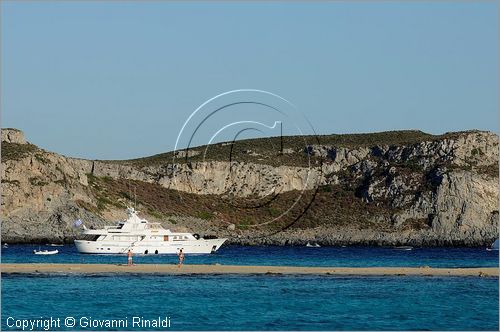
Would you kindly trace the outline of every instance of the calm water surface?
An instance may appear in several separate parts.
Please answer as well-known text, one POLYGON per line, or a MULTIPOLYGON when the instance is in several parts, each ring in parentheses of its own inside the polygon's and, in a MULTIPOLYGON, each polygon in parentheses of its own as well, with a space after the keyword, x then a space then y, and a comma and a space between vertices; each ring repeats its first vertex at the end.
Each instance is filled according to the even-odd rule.
MULTIPOLYGON (((8 330, 6 318, 26 319, 73 316, 78 323, 81 317, 96 319, 126 319, 129 323, 128 329, 132 329, 131 320, 133 316, 141 316, 145 319, 170 317, 171 330, 498 330, 498 278, 460 277, 374 277, 222 275, 182 276, 133 275, 2 275, 2 330, 8 330)), ((456 248, 452 249, 416 249, 412 251, 402 251, 386 248, 368 248, 240 247, 224 247, 216 255, 200 256, 187 256, 187 262, 194 264, 215 264, 333 266, 416 266, 453 267, 498 266, 498 252, 489 252, 483 249, 456 248)), ((107 256, 79 255, 72 246, 59 247, 60 255, 37 257, 30 252, 39 246, 12 246, 2 251, 2 262, 48 262, 125 263, 125 256, 107 256)), ((170 256, 135 256, 137 263, 174 263, 177 258, 170 256)), ((96 327, 85 330, 103 330, 96 327)))
MULTIPOLYGON (((417 267, 427 265, 431 267, 497 267, 499 260, 498 251, 488 251, 484 248, 415 248, 409 251, 375 247, 324 247, 318 248, 265 246, 267 247, 234 246, 224 246, 217 253, 209 255, 186 255, 186 264, 209 264, 266 265, 327 266, 410 266, 417 267)), ((23 262, 40 263, 44 262, 61 263, 126 263, 126 255, 83 255, 78 253, 73 245, 58 247, 26 245, 11 245, 6 249, 2 249, 2 263, 23 262), (58 249, 60 253, 56 255, 45 256, 39 255, 33 255, 33 249, 58 249)), ((174 255, 137 255, 133 258, 136 263, 175 263, 178 258, 174 255)))

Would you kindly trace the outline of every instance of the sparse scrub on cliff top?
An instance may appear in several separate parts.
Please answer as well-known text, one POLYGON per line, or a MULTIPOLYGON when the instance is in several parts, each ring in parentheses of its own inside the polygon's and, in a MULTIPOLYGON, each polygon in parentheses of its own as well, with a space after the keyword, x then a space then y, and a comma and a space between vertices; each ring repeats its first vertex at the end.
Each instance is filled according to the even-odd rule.
POLYGON ((482 149, 478 148, 475 148, 471 150, 471 155, 474 156, 480 155, 484 155, 484 151, 483 153, 482 149))
POLYGON ((10 180, 3 179, 2 178, 1 183, 11 184, 12 185, 20 186, 20 182, 17 180, 10 180))
POLYGON ((119 194, 121 196, 132 202, 133 200, 134 202, 134 199, 129 193, 124 191, 120 191, 119 194))
POLYGON ((44 157, 40 154, 38 153, 34 155, 35 159, 44 164, 46 164, 50 162, 47 158, 44 157))
POLYGON ((269 207, 268 209, 271 216, 274 217, 278 217, 281 213, 279 209, 273 207, 269 207))
POLYGON ((81 200, 75 200, 75 202, 79 207, 84 209, 90 212, 97 214, 99 214, 100 211, 97 208, 97 207, 88 202, 81 200))
MULTIPOLYGON (((213 144, 207 148, 203 146, 192 148, 198 151, 206 151, 190 158, 175 158, 175 162, 180 164, 188 162, 215 161, 250 162, 260 164, 266 164, 276 166, 284 165, 295 166, 307 166, 310 160, 315 164, 319 161, 317 157, 313 156, 309 159, 305 149, 312 145, 321 145, 351 148, 366 147, 372 147, 380 145, 394 146, 399 145, 409 145, 427 141, 433 141, 441 139, 450 139, 458 137, 461 133, 448 133, 441 135, 433 135, 415 130, 407 130, 403 131, 390 131, 377 133, 321 135, 273 137, 242 140, 236 141, 232 144, 222 143, 213 144), (283 148, 293 153, 280 153, 281 142, 283 142, 283 148)), ((163 164, 171 164, 174 160, 173 151, 148 157, 130 160, 118 161, 139 167, 163 164)))
POLYGON ((34 186, 44 186, 48 184, 48 182, 42 180, 41 178, 37 177, 30 177, 29 180, 30 184, 34 186))
POLYGON ((203 211, 198 213, 198 217, 201 219, 208 220, 212 219, 214 217, 213 213, 207 211, 203 211))
POLYGON ((35 145, 31 144, 25 144, 11 143, 3 141, 1 143, 1 161, 4 162, 11 160, 18 160, 22 158, 39 149, 35 145))
POLYGON ((98 210, 102 210, 101 211, 105 209, 107 205, 113 203, 107 198, 102 196, 98 196, 100 197, 97 197, 97 206, 98 210))
POLYGON ((158 219, 162 219, 164 218, 163 214, 162 214, 159 212, 153 209, 150 208, 147 210, 148 214, 149 214, 154 217, 158 219))
POLYGON ((483 174, 496 178, 500 177, 499 176, 499 165, 495 164, 493 165, 481 166, 476 168, 476 169, 479 174, 483 174))

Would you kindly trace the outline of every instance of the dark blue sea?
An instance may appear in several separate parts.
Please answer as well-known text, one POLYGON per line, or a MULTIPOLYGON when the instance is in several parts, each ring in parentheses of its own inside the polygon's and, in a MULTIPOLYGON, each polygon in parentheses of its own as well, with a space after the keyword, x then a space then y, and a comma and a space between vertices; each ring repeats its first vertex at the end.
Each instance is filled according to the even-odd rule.
MULTIPOLYGON (((13 330, 12 325, 23 320, 39 321, 37 330, 44 330, 44 321, 53 320, 50 330, 72 329, 85 330, 385 330, 499 330, 499 295, 498 278, 490 277, 349 277, 331 276, 237 275, 170 276, 148 275, 3 275, 2 277, 2 330, 13 330), (168 322, 170 327, 153 328, 154 321, 168 322), (65 319, 75 323, 73 328, 65 327, 65 319), (113 321, 118 325, 110 328, 101 325, 113 321)), ((290 265, 311 266, 420 266, 441 267, 498 267, 498 252, 487 251, 483 248, 415 248, 409 252, 390 248, 352 247, 343 248, 271 247, 254 247, 226 246, 214 255, 186 256, 186 264, 290 265)), ((125 263, 126 256, 79 255, 73 246, 56 247, 61 253, 53 256, 35 256, 31 252, 39 246, 12 245, 2 250, 2 262, 105 263, 125 263)), ((135 263, 174 264, 176 256, 134 256, 135 263)))

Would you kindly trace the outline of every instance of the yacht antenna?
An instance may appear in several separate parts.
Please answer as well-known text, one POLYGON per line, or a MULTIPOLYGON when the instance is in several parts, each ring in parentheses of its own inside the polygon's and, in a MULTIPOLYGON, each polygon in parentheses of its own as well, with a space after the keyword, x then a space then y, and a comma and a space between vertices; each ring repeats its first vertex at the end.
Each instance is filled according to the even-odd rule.
POLYGON ((134 210, 136 210, 136 187, 134 187, 134 210))
POLYGON ((128 206, 131 202, 131 192, 130 184, 127 183, 128 195, 127 199, 130 201, 130 202, 127 203, 127 208, 128 206))
POLYGON ((283 155, 283 125, 281 120, 280 123, 280 154, 283 155))

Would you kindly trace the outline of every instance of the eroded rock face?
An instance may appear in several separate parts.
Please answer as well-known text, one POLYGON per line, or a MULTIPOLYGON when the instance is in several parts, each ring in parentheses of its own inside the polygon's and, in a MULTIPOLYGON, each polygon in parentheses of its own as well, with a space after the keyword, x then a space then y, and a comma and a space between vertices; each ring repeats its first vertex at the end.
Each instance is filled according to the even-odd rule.
POLYGON ((471 131, 458 134, 454 137, 446 138, 441 140, 420 142, 419 144, 395 146, 381 145, 351 149, 343 147, 325 146, 312 145, 307 147, 305 152, 311 155, 317 155, 332 161, 335 166, 339 169, 356 164, 370 157, 382 158, 390 162, 400 163, 404 162, 413 161, 424 168, 428 168, 438 163, 448 163, 452 165, 461 166, 473 164, 478 166, 496 164, 498 160, 499 153, 498 148, 498 136, 490 132, 471 131))
POLYGON ((23 132, 17 129, 7 128, 1 130, 1 141, 4 142, 21 144, 25 144, 27 143, 25 138, 23 132))
MULTIPOLYGON (((272 236, 257 239, 251 235, 259 230, 240 230, 235 226, 219 226, 208 221, 184 221, 183 227, 189 229, 196 225, 195 232, 206 231, 229 237, 236 243, 261 244, 302 244, 311 241, 327 244, 338 244, 483 245, 498 236, 498 137, 492 133, 475 131, 455 134, 448 138, 420 142, 416 144, 391 146, 387 145, 364 146, 355 148, 319 145, 308 146, 302 150, 286 149, 286 155, 301 158, 305 154, 323 158, 323 162, 312 167, 282 166, 277 167, 250 162, 236 162, 210 161, 191 163, 137 166, 124 162, 93 161, 66 157, 38 149, 32 150, 7 160, 2 159, 2 237, 4 241, 28 242, 33 241, 71 241, 77 231, 71 226, 74 220, 85 217, 91 225, 100 226, 108 220, 118 220, 123 213, 115 206, 109 205, 100 214, 88 208, 98 204, 95 189, 91 184, 91 177, 108 177, 112 179, 126 179, 161 185, 166 188, 199 195, 231 195, 242 198, 294 191, 311 190, 327 185, 340 185, 353 191, 358 199, 368 205, 383 206, 383 213, 367 217, 374 224, 369 230, 343 225, 337 227, 323 226, 306 229, 291 229, 272 236)), ((14 146, 27 144, 21 131, 11 129, 2 130, 2 141, 14 146)))
POLYGON ((437 188, 433 202, 433 210, 432 226, 437 232, 448 233, 456 231, 468 233, 475 232, 492 234, 497 227, 497 223, 491 223, 493 214, 498 214, 498 179, 490 179, 486 176, 463 171, 457 171, 448 174, 444 174, 440 184, 437 188))

